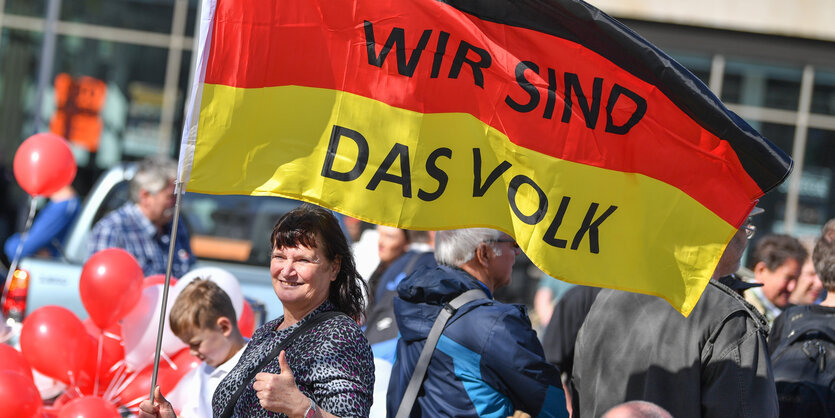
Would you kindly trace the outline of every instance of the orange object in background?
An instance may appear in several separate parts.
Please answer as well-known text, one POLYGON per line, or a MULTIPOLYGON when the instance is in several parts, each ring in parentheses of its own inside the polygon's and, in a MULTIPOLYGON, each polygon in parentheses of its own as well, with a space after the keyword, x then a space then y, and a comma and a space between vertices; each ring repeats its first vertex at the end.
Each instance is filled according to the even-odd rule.
POLYGON ((55 79, 55 96, 57 109, 50 122, 50 131, 66 138, 70 141, 92 152, 97 150, 103 125, 100 115, 106 96, 106 84, 101 80, 86 76, 75 78, 66 73, 59 73, 55 79))

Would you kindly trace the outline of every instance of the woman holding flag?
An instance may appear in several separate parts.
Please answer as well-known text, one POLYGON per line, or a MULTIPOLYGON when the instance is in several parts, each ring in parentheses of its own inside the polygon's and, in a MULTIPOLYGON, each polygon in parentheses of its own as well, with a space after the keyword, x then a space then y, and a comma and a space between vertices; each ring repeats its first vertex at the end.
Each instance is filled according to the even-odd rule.
MULTIPOLYGON (((357 323, 363 314, 362 280, 356 270, 352 254, 337 221, 329 211, 313 205, 305 204, 283 216, 276 224, 271 237, 273 249, 270 269, 275 292, 283 305, 284 315, 264 325, 256 331, 237 365, 220 383, 215 391, 212 404, 214 416, 231 417, 301 416, 305 417, 368 416, 372 398, 374 375, 373 359, 370 347, 357 323)), ((141 404, 139 417, 175 417, 174 409, 155 388, 156 402, 145 401, 141 404)))

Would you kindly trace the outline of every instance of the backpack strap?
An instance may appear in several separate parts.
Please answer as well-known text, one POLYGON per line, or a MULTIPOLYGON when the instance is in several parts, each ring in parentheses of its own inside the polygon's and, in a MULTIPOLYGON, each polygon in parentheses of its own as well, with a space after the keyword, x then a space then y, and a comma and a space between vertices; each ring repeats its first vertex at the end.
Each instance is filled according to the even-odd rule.
POLYGON ((450 317, 455 314, 460 307, 475 300, 487 298, 487 296, 482 289, 472 289, 459 295, 443 307, 437 317, 429 333, 398 409, 396 414, 396 418, 408 418, 411 412, 419 390, 422 385, 430 360, 439 339, 450 317))
POLYGON ((300 325, 281 342, 275 346, 265 358, 261 360, 257 366, 251 370, 236 391, 228 401, 220 415, 221 418, 228 418, 232 416, 238 400, 244 391, 250 384, 249 382, 271 361, 275 358, 300 335, 311 328, 330 318, 345 314, 339 311, 327 311, 318 313, 308 320, 300 325))

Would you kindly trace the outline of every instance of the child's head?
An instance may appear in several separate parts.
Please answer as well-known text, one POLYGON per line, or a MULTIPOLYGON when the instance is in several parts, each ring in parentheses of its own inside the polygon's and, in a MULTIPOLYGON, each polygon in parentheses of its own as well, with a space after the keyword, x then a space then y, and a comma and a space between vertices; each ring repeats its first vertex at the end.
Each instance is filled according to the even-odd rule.
POLYGON ((243 344, 243 339, 238 328, 234 308, 228 295, 215 283, 208 280, 197 278, 188 284, 176 299, 169 316, 170 327, 174 334, 190 347, 191 353, 213 367, 217 367, 225 362, 237 352, 243 344))

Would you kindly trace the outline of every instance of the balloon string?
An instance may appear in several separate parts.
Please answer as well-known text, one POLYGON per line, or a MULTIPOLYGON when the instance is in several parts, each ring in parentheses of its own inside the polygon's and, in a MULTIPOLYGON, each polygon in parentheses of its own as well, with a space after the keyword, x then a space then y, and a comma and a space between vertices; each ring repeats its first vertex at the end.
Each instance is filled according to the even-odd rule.
POLYGON ((128 378, 130 372, 128 372, 126 367, 124 372, 115 382, 108 395, 107 400, 111 401, 119 396, 120 393, 119 390, 124 381, 128 378))
MULTIPOLYGON (((112 365, 106 372, 112 375, 107 386, 102 395, 103 398, 107 399, 112 395, 111 391, 115 388, 115 384, 120 380, 127 371, 127 363, 123 358, 112 365)), ((121 342, 122 340, 121 336, 107 331, 103 331, 102 335, 107 338, 113 339, 121 342)))
POLYGON ((122 404, 127 407, 132 408, 137 407, 139 403, 140 403, 145 399, 144 395, 139 397, 135 399, 128 402, 123 402, 122 404))
POLYGON ((102 361, 103 343, 103 330, 100 330, 98 342, 97 359, 95 372, 94 383, 94 389, 93 396, 98 396, 99 379, 99 375, 102 361))
POLYGON ((173 361, 165 352, 161 352, 161 358, 165 360, 168 365, 174 370, 178 369, 177 365, 173 361))
POLYGON ((127 368, 125 360, 119 360, 110 370, 111 372, 118 370, 111 381, 109 382, 108 386, 103 393, 102 397, 106 400, 110 401, 114 394, 113 390, 119 385, 126 375, 127 368))
POLYGON ((22 252, 23 246, 28 237, 29 230, 33 222, 37 206, 37 197, 29 195, 30 203, 29 211, 24 229, 21 234, 15 253, 8 271, 2 293, 2 297, 0 297, 0 307, 5 306, 5 302, 11 283, 13 275, 17 267, 22 252))
POLYGON ((81 395, 80 390, 77 385, 74 374, 72 371, 67 371, 67 374, 70 385, 70 388, 75 390, 79 395, 81 395))
POLYGON ((115 392, 116 394, 120 394, 123 391, 135 380, 139 373, 138 370, 136 373, 130 374, 128 375, 127 379, 123 382, 121 384, 115 392))
POLYGON ((108 370, 109 373, 115 372, 115 371, 123 366, 126 362, 123 360, 119 360, 109 369, 108 370))
POLYGON ((76 399, 84 395, 79 391, 81 390, 76 387, 72 387, 74 388, 69 388, 70 390, 65 391, 66 397, 68 401, 76 399))

